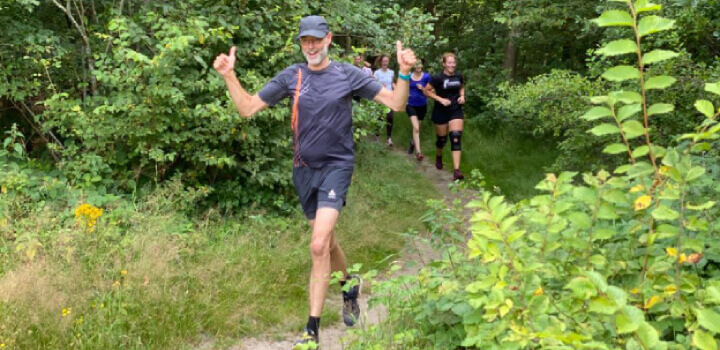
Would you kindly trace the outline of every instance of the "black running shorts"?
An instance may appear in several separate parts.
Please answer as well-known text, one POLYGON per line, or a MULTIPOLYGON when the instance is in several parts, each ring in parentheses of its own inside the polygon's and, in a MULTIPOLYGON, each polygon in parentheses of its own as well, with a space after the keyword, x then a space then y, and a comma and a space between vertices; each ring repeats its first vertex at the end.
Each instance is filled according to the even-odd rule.
POLYGON ((432 115, 432 119, 433 123, 439 125, 448 124, 450 120, 459 119, 463 119, 463 112, 462 107, 454 110, 440 110, 436 107, 434 107, 432 115))
POLYGON ((424 120, 425 117, 427 112, 427 105, 421 106, 416 106, 406 105, 406 112, 409 118, 411 116, 416 116, 420 121, 424 120))
POLYGON ((293 182, 303 210, 308 220, 314 220, 318 208, 323 208, 327 207, 336 209, 340 212, 346 203, 346 198, 353 172, 353 167, 346 167, 328 166, 320 168, 314 168, 304 166, 293 168, 293 182))

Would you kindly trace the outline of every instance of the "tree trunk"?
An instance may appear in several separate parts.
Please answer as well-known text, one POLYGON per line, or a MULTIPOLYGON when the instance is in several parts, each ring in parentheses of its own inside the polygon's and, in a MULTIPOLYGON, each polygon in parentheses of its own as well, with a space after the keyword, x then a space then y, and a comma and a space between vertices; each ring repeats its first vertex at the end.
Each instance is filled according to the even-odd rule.
POLYGON ((517 60, 519 53, 519 46, 516 41, 516 38, 520 36, 520 30, 515 27, 511 27, 505 45, 504 52, 503 67, 507 73, 507 77, 508 81, 512 81, 515 79, 517 72, 517 60))
MULTIPOLYGON (((94 74, 95 67, 94 66, 94 60, 86 26, 78 22, 72 12, 72 10, 69 0, 65 7, 56 0, 52 0, 55 5, 65 13, 67 17, 72 23, 81 35, 83 46, 83 54, 85 55, 86 65, 89 75, 91 90, 91 95, 96 95, 97 89, 97 80, 94 74)), ((83 17, 83 13, 79 13, 79 17, 83 17)), ((76 8, 79 12, 80 8, 76 8)))

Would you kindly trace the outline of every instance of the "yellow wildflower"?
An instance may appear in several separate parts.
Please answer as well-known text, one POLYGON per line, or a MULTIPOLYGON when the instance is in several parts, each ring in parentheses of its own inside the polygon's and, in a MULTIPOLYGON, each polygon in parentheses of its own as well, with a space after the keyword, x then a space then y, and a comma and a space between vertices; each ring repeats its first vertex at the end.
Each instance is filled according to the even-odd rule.
POLYGON ((63 317, 65 317, 71 314, 72 314, 72 308, 62 308, 62 310, 61 312, 63 317))
POLYGON ((676 285, 672 284, 667 286, 664 289, 665 294, 668 296, 675 294, 677 291, 676 285))
POLYGON ((634 288, 629 292, 632 294, 638 294, 640 293, 640 289, 638 288, 634 288))
POLYGON ((120 271, 121 275, 125 276, 127 275, 127 271, 126 270, 122 270, 120 271))
POLYGON ((677 249, 673 247, 670 247, 666 248, 666 251, 669 256, 676 257, 677 255, 677 249))
POLYGON ((88 232, 93 232, 95 228, 98 218, 102 216, 103 210, 86 203, 81 205, 77 208, 75 212, 75 216, 77 221, 81 226, 85 226, 88 232))
POLYGON ((645 190, 645 186, 640 184, 639 184, 632 187, 629 192, 632 193, 643 191, 645 190))
POLYGON ((649 309, 663 300, 663 298, 659 296, 652 296, 651 298, 646 301, 644 307, 645 309, 649 309))
POLYGON ((637 211, 645 209, 649 207, 651 202, 651 197, 647 195, 645 195, 637 198, 634 203, 634 207, 635 211, 637 211))
POLYGON ((681 254, 678 258, 679 263, 681 264, 687 261, 687 257, 686 254, 681 254))
POLYGON ((544 293, 544 291, 542 287, 541 286, 533 292, 533 295, 538 296, 543 295, 544 293))
POLYGON ((8 191, 6 186, 1 186, 0 188, 0 192, 2 192, 2 194, 7 194, 8 191))
POLYGON ((119 281, 115 281, 113 284, 113 287, 118 287, 120 286, 120 282, 119 281))

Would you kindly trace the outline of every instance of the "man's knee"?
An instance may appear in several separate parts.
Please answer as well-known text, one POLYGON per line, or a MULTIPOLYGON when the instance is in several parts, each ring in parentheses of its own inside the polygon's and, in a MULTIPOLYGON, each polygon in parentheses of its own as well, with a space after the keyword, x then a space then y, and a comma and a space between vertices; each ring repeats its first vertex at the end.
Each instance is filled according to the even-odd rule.
POLYGON ((442 149, 443 148, 447 141, 447 136, 439 136, 439 134, 436 138, 436 147, 440 149, 442 149))
POLYGON ((313 257, 318 257, 329 256, 330 250, 330 241, 323 239, 313 239, 310 246, 311 253, 313 257))
POLYGON ((420 132, 420 130, 419 126, 413 126, 413 133, 417 133, 416 134, 420 132))
POLYGON ((451 150, 454 151, 460 151, 461 149, 461 145, 462 131, 452 131, 448 134, 450 135, 451 146, 451 150))

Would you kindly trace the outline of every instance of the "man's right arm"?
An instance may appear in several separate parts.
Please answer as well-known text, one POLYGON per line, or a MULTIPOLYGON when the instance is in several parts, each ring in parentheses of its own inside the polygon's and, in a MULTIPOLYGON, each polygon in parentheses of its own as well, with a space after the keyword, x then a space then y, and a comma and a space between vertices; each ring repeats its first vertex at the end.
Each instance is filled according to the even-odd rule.
POLYGON ((240 115, 247 118, 252 116, 268 106, 257 94, 251 96, 242 86, 234 73, 223 76, 231 97, 240 115))
POLYGON ((236 58, 236 47, 233 46, 227 55, 223 53, 217 56, 214 62, 213 67, 224 79, 232 99, 239 113, 243 117, 250 117, 268 106, 258 95, 249 95, 245 89, 241 85, 234 72, 234 65, 236 58))

